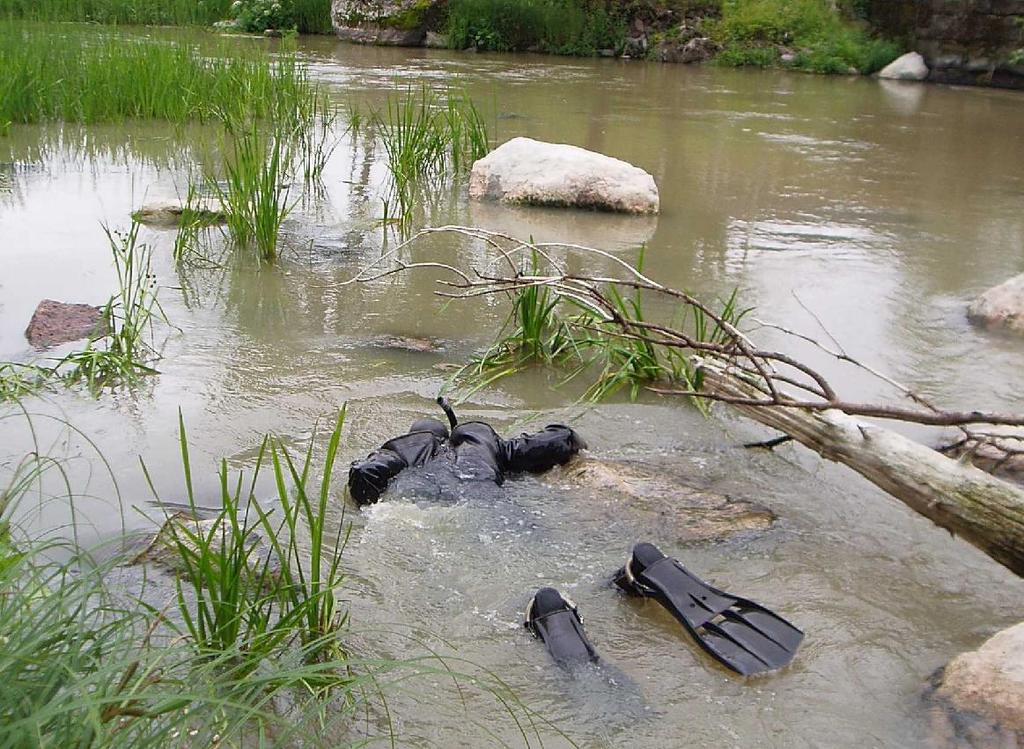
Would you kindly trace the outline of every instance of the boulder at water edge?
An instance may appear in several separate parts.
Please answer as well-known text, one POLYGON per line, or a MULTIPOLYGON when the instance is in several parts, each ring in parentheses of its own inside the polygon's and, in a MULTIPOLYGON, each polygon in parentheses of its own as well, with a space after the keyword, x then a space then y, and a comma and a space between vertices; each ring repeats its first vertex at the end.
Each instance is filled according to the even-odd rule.
POLYGON ((70 304, 47 299, 40 302, 35 311, 26 330, 25 334, 30 344, 36 347, 46 347, 90 337, 96 338, 105 335, 107 330, 100 308, 85 304, 70 304))
POLYGON ((977 650, 958 656, 945 667, 931 696, 937 704, 936 744, 949 746, 990 747, 1020 747, 1024 741, 1024 622, 995 634, 977 650))
POLYGON ((355 43, 391 46, 420 46, 424 44, 428 27, 436 26, 447 4, 434 0, 333 0, 331 12, 334 31, 339 38, 355 43))
POLYGON ((470 198, 478 200, 491 200, 513 203, 581 208, 642 214, 658 213, 659 208, 659 193, 653 177, 645 171, 626 162, 571 145, 549 143, 518 136, 499 147, 473 165, 470 181, 470 198))
POLYGON ((929 69, 926 64, 923 57, 918 52, 911 52, 901 56, 885 67, 878 74, 878 78, 911 81, 922 81, 926 79, 929 73, 929 69))
POLYGON ((970 321, 988 328, 1003 328, 1019 333, 1024 333, 1024 274, 1021 274, 987 291, 971 303, 968 309, 968 317, 970 321))

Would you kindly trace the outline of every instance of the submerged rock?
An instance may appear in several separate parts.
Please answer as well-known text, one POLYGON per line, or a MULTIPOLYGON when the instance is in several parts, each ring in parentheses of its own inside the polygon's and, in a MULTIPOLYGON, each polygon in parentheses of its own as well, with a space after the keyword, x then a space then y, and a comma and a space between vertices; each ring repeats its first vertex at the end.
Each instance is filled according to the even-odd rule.
MULTIPOLYGON (((212 537, 211 546, 218 551, 223 542, 230 548, 231 526, 227 518, 198 519, 188 513, 180 512, 170 516, 143 550, 133 558, 130 564, 155 566, 176 576, 189 577, 189 566, 185 560, 188 555, 198 553, 197 537, 212 537)), ((245 539, 250 571, 254 575, 259 574, 266 568, 271 578, 276 578, 279 570, 278 560, 262 537, 261 532, 251 532, 245 539)))
POLYGON ((970 322, 989 328, 1003 328, 1018 333, 1024 333, 1024 274, 1020 274, 985 292, 970 304, 967 315, 970 322))
POLYGON ((513 203, 582 208, 644 214, 657 213, 659 209, 659 193, 653 177, 645 171, 626 162, 572 145, 548 143, 518 136, 505 143, 483 158, 474 163, 470 179, 470 197, 479 200, 492 200, 513 203))
POLYGON ((776 517, 769 509, 757 504, 686 485, 661 468, 622 461, 605 461, 582 457, 551 473, 545 480, 567 487, 575 495, 584 494, 583 503, 595 510, 601 508, 613 515, 626 511, 648 516, 653 525, 671 528, 679 541, 718 540, 740 533, 769 530, 776 517))
POLYGON ((934 677, 929 699, 936 707, 934 725, 936 744, 977 749, 1024 746, 1024 622, 1000 632, 988 639, 978 650, 959 655, 934 677))
POLYGON ((187 208, 191 210, 192 214, 199 222, 210 225, 225 222, 228 216, 217 201, 206 198, 202 198, 190 207, 181 202, 168 201, 146 204, 131 214, 135 221, 147 225, 161 227, 176 227, 180 224, 187 208))
POLYGON ((85 304, 70 304, 47 299, 40 302, 33 314, 25 333, 26 337, 31 345, 37 347, 46 347, 86 338, 98 338, 107 335, 107 327, 100 308, 85 304))
POLYGON ((366 339, 365 344, 377 348, 424 353, 439 353, 445 350, 441 342, 433 339, 387 334, 382 334, 366 339))
POLYGON ((918 52, 911 52, 901 56, 879 71, 878 77, 884 79, 912 81, 923 81, 929 76, 929 69, 923 57, 918 52))

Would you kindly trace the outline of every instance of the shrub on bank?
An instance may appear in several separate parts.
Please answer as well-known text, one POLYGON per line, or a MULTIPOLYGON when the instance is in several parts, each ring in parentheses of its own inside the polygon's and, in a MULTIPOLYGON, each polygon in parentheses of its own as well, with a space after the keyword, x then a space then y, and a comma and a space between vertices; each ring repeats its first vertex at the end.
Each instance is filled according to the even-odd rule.
MULTIPOLYGON (((710 22, 711 35, 724 47, 718 58, 719 64, 771 66, 781 61, 780 48, 793 49, 793 57, 784 64, 794 68, 822 73, 846 73, 852 68, 863 74, 873 73, 900 55, 900 48, 893 43, 872 37, 862 22, 843 17, 827 0, 723 0, 720 19, 710 22)), ((849 13, 857 10, 856 3, 847 3, 849 13)))
POLYGON ((459 49, 473 47, 483 50, 502 51, 536 50, 559 54, 589 56, 603 49, 620 50, 628 33, 624 13, 600 4, 589 5, 573 0, 451 0, 447 30, 450 46, 459 49))

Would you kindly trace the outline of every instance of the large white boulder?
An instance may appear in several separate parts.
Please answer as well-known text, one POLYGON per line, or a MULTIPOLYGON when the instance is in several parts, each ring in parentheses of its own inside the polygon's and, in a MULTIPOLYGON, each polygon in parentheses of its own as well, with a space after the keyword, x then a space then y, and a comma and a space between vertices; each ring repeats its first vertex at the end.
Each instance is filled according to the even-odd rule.
POLYGON ((659 193, 653 177, 645 171, 626 162, 571 145, 542 142, 518 136, 499 147, 473 165, 470 181, 470 197, 477 200, 492 200, 513 203, 582 208, 644 214, 658 213, 659 207, 659 193))
POLYGON ((927 78, 930 71, 923 58, 918 52, 911 52, 901 56, 882 69, 878 74, 879 78, 886 79, 915 81, 921 81, 927 78))
POLYGON ((1024 274, 1020 274, 985 292, 971 303, 968 309, 968 318, 974 323, 990 328, 1004 328, 1019 333, 1024 333, 1024 274))

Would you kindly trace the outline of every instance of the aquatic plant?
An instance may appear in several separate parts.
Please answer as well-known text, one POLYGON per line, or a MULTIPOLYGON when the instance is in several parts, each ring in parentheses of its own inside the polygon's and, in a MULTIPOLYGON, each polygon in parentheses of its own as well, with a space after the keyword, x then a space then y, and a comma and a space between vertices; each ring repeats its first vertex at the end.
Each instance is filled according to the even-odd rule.
POLYGON ((118 33, 12 22, 0 25, 0 112, 0 121, 23 123, 57 120, 89 123, 137 118, 163 119, 173 122, 223 120, 238 122, 273 117, 288 125, 286 117, 307 117, 318 92, 293 54, 286 53, 276 59, 257 49, 243 50, 223 44, 210 53, 189 45, 165 43, 118 33))
POLYGON ((151 248, 138 240, 139 224, 133 221, 128 231, 123 232, 103 227, 112 251, 118 286, 117 291, 102 309, 105 333, 99 340, 89 340, 83 350, 72 352, 59 361, 52 369, 68 384, 84 383, 92 390, 119 384, 131 384, 141 376, 157 372, 151 365, 158 355, 152 344, 152 323, 154 315, 165 318, 159 303, 156 278, 151 269, 151 248))
POLYGON ((254 247, 259 261, 272 262, 277 258, 277 244, 281 225, 294 206, 289 199, 290 187, 289 170, 294 157, 287 137, 279 130, 266 135, 254 124, 239 132, 229 131, 231 154, 223 166, 223 183, 214 175, 209 176, 207 182, 210 190, 219 199, 227 217, 227 226, 231 237, 238 247, 254 247))
POLYGON ((406 231, 410 223, 416 188, 426 186, 436 187, 439 182, 458 172, 468 170, 472 163, 486 154, 490 147, 490 137, 483 117, 471 99, 463 92, 446 90, 443 95, 425 86, 417 90, 410 87, 401 96, 389 97, 386 107, 371 112, 371 122, 384 147, 391 180, 390 190, 384 200, 384 225, 393 221, 406 231))
MULTIPOLYGON (((309 486, 315 433, 302 462, 297 464, 283 443, 268 436, 263 440, 248 484, 241 475, 231 483, 226 462, 220 462, 219 477, 221 508, 208 527, 170 520, 168 524, 182 572, 177 581, 177 606, 191 641, 200 653, 241 652, 254 667, 260 658, 295 640, 311 660, 342 652, 334 636, 346 619, 338 610, 334 591, 342 584, 340 565, 343 542, 342 525, 329 537, 327 519, 332 472, 345 419, 345 408, 341 409, 330 437, 318 489, 309 486), (255 487, 267 461, 272 469, 281 518, 265 508, 255 496, 255 487)), ((183 418, 179 415, 179 435, 186 496, 193 515, 200 515, 192 480, 192 468, 183 418)))
POLYGON ((0 403, 7 401, 13 401, 37 392, 44 387, 52 373, 50 369, 36 364, 30 364, 15 362, 0 362, 0 403))

